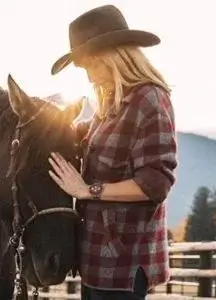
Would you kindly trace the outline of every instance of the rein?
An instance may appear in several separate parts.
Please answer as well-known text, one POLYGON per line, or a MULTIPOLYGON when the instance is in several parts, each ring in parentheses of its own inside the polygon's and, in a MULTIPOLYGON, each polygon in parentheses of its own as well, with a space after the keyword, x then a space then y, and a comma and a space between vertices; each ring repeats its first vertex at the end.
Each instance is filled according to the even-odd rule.
MULTIPOLYGON (((18 158, 17 154, 20 146, 20 142, 21 130, 26 126, 35 121, 38 116, 43 112, 47 105, 47 103, 41 107, 38 112, 34 115, 27 121, 23 123, 19 120, 15 130, 15 135, 12 141, 11 146, 11 150, 10 157, 11 155, 10 168, 10 172, 12 176, 12 183, 11 187, 13 204, 13 233, 9 241, 8 248, 12 247, 14 252, 16 268, 15 286, 16 288, 16 299, 22 299, 23 295, 27 294, 26 287, 26 283, 25 279, 23 275, 23 256, 26 250, 23 240, 23 236, 29 224, 30 224, 38 217, 43 215, 47 215, 59 213, 63 213, 74 214, 76 213, 73 208, 65 207, 55 207, 42 210, 38 211, 37 208, 32 200, 28 198, 28 205, 32 211, 32 216, 28 218, 25 222, 22 222, 22 219, 20 211, 20 205, 18 197, 18 192, 19 188, 17 177, 16 169, 18 162, 18 158)), ((37 300, 39 295, 38 287, 34 287, 33 294, 33 300, 37 300)))

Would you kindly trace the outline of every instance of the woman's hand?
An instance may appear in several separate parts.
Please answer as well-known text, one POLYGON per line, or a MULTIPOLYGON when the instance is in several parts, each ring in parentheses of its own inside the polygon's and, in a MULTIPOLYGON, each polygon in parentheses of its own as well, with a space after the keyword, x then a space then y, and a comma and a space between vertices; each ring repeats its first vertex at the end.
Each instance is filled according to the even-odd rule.
POLYGON ((72 165, 71 163, 66 161, 59 153, 51 153, 51 157, 49 158, 49 162, 53 168, 55 172, 55 174, 53 171, 49 170, 49 174, 51 177, 59 186, 62 189, 67 193, 72 196, 81 199, 85 199, 89 198, 90 199, 91 197, 89 193, 88 186, 84 181, 80 174, 77 171, 72 165))

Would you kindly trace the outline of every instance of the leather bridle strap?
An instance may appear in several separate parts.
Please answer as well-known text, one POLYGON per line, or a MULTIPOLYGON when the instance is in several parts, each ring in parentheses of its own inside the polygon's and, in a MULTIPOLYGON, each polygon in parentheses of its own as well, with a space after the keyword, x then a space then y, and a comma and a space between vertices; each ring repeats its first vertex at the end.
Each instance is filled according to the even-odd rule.
MULTIPOLYGON (((38 110, 39 111, 24 123, 18 122, 15 132, 15 136, 11 144, 11 159, 9 168, 9 172, 12 176, 12 184, 11 191, 12 189, 13 208, 14 212, 13 225, 13 234, 9 241, 9 243, 7 251, 9 251, 12 246, 15 254, 16 270, 16 277, 15 282, 17 293, 16 299, 17 300, 25 294, 24 287, 25 289, 25 280, 22 273, 23 273, 22 262, 23 264, 23 254, 25 251, 25 246, 23 243, 23 236, 24 232, 30 223, 34 221, 38 217, 44 215, 48 215, 58 213, 63 213, 76 214, 75 210, 71 208, 67 207, 60 207, 50 208, 38 211, 32 200, 30 198, 31 209, 32 207, 33 214, 26 222, 22 222, 22 218, 21 218, 19 201, 18 196, 17 170, 18 157, 17 155, 20 145, 20 135, 21 129, 33 122, 44 110, 48 103, 46 103, 38 110)), ((33 293, 33 299, 36 300, 38 299, 38 290, 36 287, 33 293)))

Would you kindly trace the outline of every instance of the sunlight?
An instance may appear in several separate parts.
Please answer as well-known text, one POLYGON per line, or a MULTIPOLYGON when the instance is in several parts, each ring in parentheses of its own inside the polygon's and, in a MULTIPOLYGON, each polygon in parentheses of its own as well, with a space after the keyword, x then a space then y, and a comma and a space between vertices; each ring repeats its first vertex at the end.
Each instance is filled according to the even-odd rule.
POLYGON ((56 89, 61 92, 63 103, 68 104, 74 103, 82 97, 95 98, 94 93, 93 87, 92 86, 88 81, 88 79, 85 71, 80 68, 76 68, 72 65, 67 68, 58 74, 54 76, 54 80, 55 88, 56 89))
MULTIPOLYGON (((216 64, 215 54, 216 48, 214 29, 216 20, 214 16, 215 8, 215 0, 209 0, 207 6, 205 1, 185 0, 174 2, 170 0, 153 0, 145 2, 148 12, 143 19, 143 5, 140 1, 134 8, 134 1, 110 0, 110 3, 116 4, 125 14, 129 24, 135 28, 153 31, 161 37, 163 43, 153 49, 145 49, 146 54, 173 87, 172 100, 176 114, 176 125, 179 130, 194 130, 203 127, 215 130, 215 104, 213 100, 214 90, 214 71, 216 64), (200 22, 204 15, 208 15, 204 22, 200 22), (200 33, 205 34, 205 38, 200 39, 200 33), (192 13, 196 6, 196 14, 192 13), (182 15, 184 15, 184 21, 182 24, 182 15), (202 70, 202 76, 198 70, 202 70), (208 113, 203 114, 204 110, 208 113), (193 116, 191 119, 191 111, 193 116)), ((61 93, 65 103, 72 103, 81 97, 86 96, 91 99, 95 99, 93 90, 84 71, 71 65, 65 70, 54 76, 49 73, 53 62, 69 50, 68 31, 68 25, 71 20, 81 13, 95 6, 107 3, 106 0, 79 1, 76 6, 69 0, 45 0, 24 0, 20 1, 12 0, 8 1, 3 0, 0 12, 0 33, 1 39, 0 72, 0 86, 7 88, 7 77, 9 72, 29 95, 44 97, 61 93), (40 22, 37 21, 40 15, 40 22)))

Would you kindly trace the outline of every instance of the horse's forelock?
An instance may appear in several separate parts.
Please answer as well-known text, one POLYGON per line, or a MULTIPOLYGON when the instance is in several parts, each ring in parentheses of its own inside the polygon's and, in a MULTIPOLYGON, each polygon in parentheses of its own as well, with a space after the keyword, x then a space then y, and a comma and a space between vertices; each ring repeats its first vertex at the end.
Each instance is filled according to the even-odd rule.
POLYGON ((26 126, 21 133, 21 140, 19 152, 19 164, 17 167, 17 172, 25 168, 27 161, 28 163, 28 168, 32 168, 31 167, 39 157, 43 157, 46 153, 42 153, 47 149, 48 149, 50 144, 58 143, 58 140, 61 136, 63 128, 61 122, 61 113, 59 109, 53 105, 42 100, 34 99, 36 106, 36 114, 38 109, 42 109, 40 114, 33 122, 26 126), (53 131, 53 133, 51 136, 48 132, 53 131))

